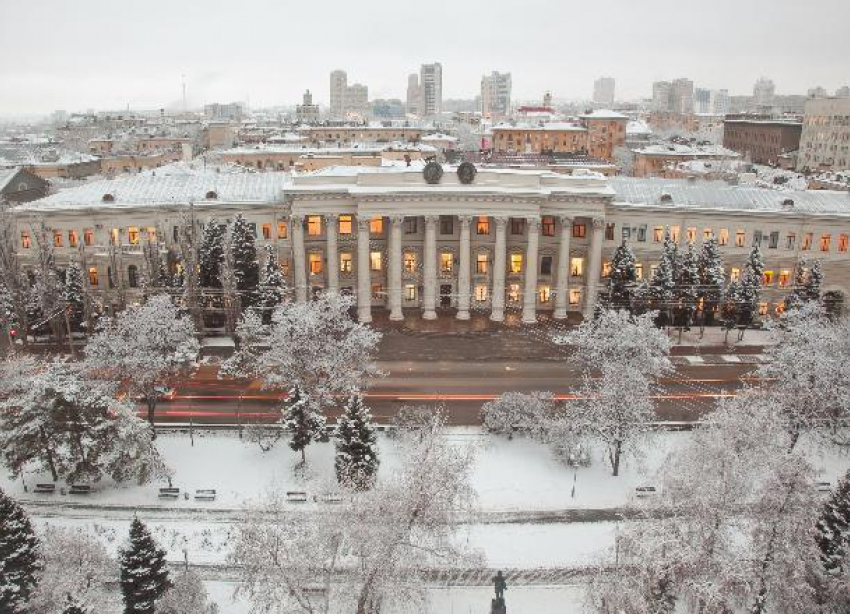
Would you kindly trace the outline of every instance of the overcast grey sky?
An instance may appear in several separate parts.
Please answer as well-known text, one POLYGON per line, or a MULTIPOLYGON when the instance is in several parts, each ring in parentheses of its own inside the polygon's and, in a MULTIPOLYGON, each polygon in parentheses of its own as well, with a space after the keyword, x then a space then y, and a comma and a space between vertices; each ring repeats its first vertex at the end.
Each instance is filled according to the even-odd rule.
POLYGON ((337 67, 347 70, 350 80, 368 84, 370 97, 405 97, 406 76, 424 62, 439 61, 443 64, 445 98, 470 98, 478 93, 481 74, 492 70, 512 71, 514 99, 539 99, 548 88, 556 98, 590 98, 594 78, 605 74, 617 78, 617 98, 649 97, 653 80, 688 76, 700 87, 728 88, 732 94, 751 93, 752 83, 762 74, 774 79, 778 93, 801 93, 819 84, 831 91, 850 82, 850 0, 712 0, 706 3, 689 0, 359 0, 137 0, 0 0, 0 115, 66 110, 175 107, 181 99, 181 74, 186 74, 189 105, 246 99, 253 107, 295 103, 307 87, 319 102, 327 103, 329 72, 337 67))

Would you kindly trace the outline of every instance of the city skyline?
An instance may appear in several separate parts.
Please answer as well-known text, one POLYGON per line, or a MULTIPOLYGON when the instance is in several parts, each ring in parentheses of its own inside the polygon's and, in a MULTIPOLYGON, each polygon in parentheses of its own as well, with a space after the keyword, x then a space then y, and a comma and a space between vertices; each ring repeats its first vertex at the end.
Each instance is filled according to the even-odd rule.
POLYGON ((616 78, 618 100, 650 99, 653 82, 685 76, 703 89, 727 89, 731 95, 750 95, 756 79, 768 75, 776 84, 777 94, 802 94, 819 85, 831 93, 850 80, 841 61, 850 56, 850 42, 841 30, 841 12, 850 13, 845 3, 829 0, 818 1, 821 11, 800 11, 759 0, 744 6, 723 0, 717 10, 704 14, 695 29, 690 15, 667 0, 653 0, 637 8, 624 3, 605 24, 606 37, 600 38, 593 28, 572 28, 580 3, 532 1, 523 11, 476 2, 459 6, 437 1, 431 14, 406 5, 389 12, 370 11, 333 1, 325 7, 338 18, 322 25, 321 37, 310 24, 316 15, 303 9, 259 1, 256 12, 264 16, 243 32, 229 20, 221 20, 213 2, 204 13, 186 5, 153 1, 129 20, 120 8, 99 0, 70 4, 49 1, 31 5, 15 0, 3 0, 0 12, 6 22, 39 24, 39 43, 33 46, 29 27, 10 30, 0 41, 0 115, 38 115, 56 110, 181 108, 184 75, 189 108, 212 102, 244 101, 255 107, 296 105, 307 88, 324 107, 329 103, 327 74, 341 68, 369 87, 370 98, 406 98, 407 77, 423 64, 438 62, 443 66, 443 99, 476 97, 482 76, 495 71, 512 73, 514 100, 535 100, 550 90, 556 99, 591 100, 594 81, 604 74, 616 78), (564 28, 569 32, 570 70, 564 70, 558 51, 544 52, 536 45, 504 45, 504 38, 522 32, 535 32, 535 40, 562 40, 564 28), (663 18, 666 32, 681 32, 682 36, 644 36, 638 51, 632 42, 635 30, 653 33, 663 18), (409 23, 424 33, 440 27, 441 37, 420 37, 413 45, 409 23), (107 52, 110 39, 120 52, 107 52), (715 39, 723 28, 723 46, 715 39), (73 20, 74 29, 62 27, 73 20))

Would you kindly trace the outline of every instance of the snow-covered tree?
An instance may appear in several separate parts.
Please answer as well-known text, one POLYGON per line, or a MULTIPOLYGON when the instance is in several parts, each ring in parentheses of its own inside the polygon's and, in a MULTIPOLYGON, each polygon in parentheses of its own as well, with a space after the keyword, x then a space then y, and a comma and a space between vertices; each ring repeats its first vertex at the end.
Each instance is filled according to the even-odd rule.
POLYGON ((229 231, 229 238, 232 255, 236 281, 236 286, 239 293, 241 305, 243 310, 255 305, 257 301, 257 296, 260 279, 259 274, 259 266, 254 231, 241 214, 237 214, 229 231))
POLYGON ((223 246, 226 227, 214 219, 209 219, 205 225, 198 254, 199 280, 201 287, 208 288, 221 288, 220 270, 223 256, 223 246))
POLYGON ((306 447, 315 440, 323 439, 325 433, 326 421, 309 396, 305 394, 296 386, 290 389, 281 412, 281 417, 284 429, 290 436, 290 448, 294 451, 301 453, 301 465, 306 464, 306 447))
POLYGON ((793 309, 798 308, 801 304, 807 300, 806 291, 806 283, 808 275, 805 258, 800 258, 795 265, 794 274, 794 283, 791 291, 785 300, 785 305, 786 309, 793 309))
POLYGON ((280 267, 274 246, 266 245, 264 249, 265 253, 265 262, 261 278, 260 295, 257 307, 262 311, 264 324, 271 324, 273 311, 284 301, 286 289, 286 282, 280 267))
POLYGON ((18 503, 0 488, 0 611, 11 614, 27 611, 27 603, 37 584, 42 567, 40 543, 33 530, 30 519, 18 503))
POLYGON ((435 565, 469 564, 471 558, 464 541, 456 538, 457 525, 472 511, 473 491, 470 482, 472 459, 469 449, 447 443, 440 427, 435 427, 421 442, 410 441, 400 467, 369 491, 348 493, 341 504, 329 513, 304 515, 292 511, 281 494, 273 493, 260 505, 251 507, 245 520, 239 524, 230 561, 240 569, 242 583, 239 590, 247 594, 258 609, 268 612, 301 612, 309 614, 390 612, 402 607, 421 612, 424 606, 427 571, 435 565))
POLYGON ((61 609, 62 614, 89 614, 90 612, 89 608, 73 596, 69 594, 66 599, 62 611, 61 609))
POLYGON ((220 611, 216 604, 209 602, 207 592, 199 575, 191 570, 187 570, 173 576, 172 585, 156 604, 156 614, 216 614, 220 611))
POLYGON ((419 439, 426 433, 431 431, 435 424, 442 423, 446 408, 442 402, 435 405, 403 405, 391 419, 391 423, 394 428, 388 431, 387 436, 395 438, 404 437, 408 435, 412 435, 419 439))
POLYGON ((675 280, 675 294, 674 298, 679 326, 689 326, 692 322, 696 307, 699 290, 699 262, 692 243, 689 243, 677 269, 677 276, 675 280))
POLYGON ((716 311, 720 305, 723 295, 725 275, 721 255, 716 237, 712 237, 703 242, 698 260, 699 296, 703 301, 702 309, 705 315, 705 321, 710 324, 716 311))
POLYGON ((165 551, 159 547, 148 529, 137 517, 131 522, 129 540, 126 546, 119 551, 120 571, 120 582, 126 614, 154 614, 158 602, 171 586, 165 556, 165 551))
POLYGON ((117 566, 101 543, 85 531, 53 527, 48 527, 42 538, 44 546, 42 550, 44 565, 39 584, 30 601, 30 609, 34 612, 49 614, 64 612, 63 607, 67 607, 69 597, 84 612, 107 612, 115 597, 107 585, 117 580, 117 566))
POLYGON ((763 276, 765 268, 759 246, 754 245, 745 264, 741 275, 738 317, 739 324, 750 325, 758 312, 760 296, 763 283, 763 276))
POLYGON ((807 300, 812 301, 819 301, 821 297, 821 288, 823 281, 823 275, 819 260, 815 260, 812 265, 809 271, 805 286, 805 295, 807 300))
POLYGON ((349 314, 354 299, 335 293, 323 293, 314 300, 302 304, 294 303, 284 304, 276 310, 267 334, 260 332, 261 320, 246 313, 237 330, 238 350, 222 366, 222 374, 257 378, 265 388, 284 391, 294 386, 312 399, 320 412, 333 405, 335 396, 347 395, 351 389, 365 389, 370 378, 380 374, 374 360, 381 334, 369 326, 352 320, 349 314))
POLYGON ((62 300, 64 294, 60 277, 57 269, 52 232, 43 221, 31 228, 34 241, 35 254, 33 270, 33 283, 30 294, 31 302, 31 321, 38 323, 44 331, 51 331, 54 338, 59 339, 63 336, 64 323, 62 316, 63 305, 62 300))
POLYGON ((620 309, 630 309, 632 288, 637 278, 636 267, 636 260, 633 252, 624 240, 616 249, 611 262, 611 267, 608 278, 608 286, 606 296, 606 303, 609 308, 620 309))
POLYGON ((821 562, 826 573, 832 575, 838 575, 845 570, 850 570, 850 471, 844 479, 840 480, 823 507, 817 526, 816 540, 820 551, 821 562))
POLYGON ((0 286, 3 290, 6 316, 0 314, 0 334, 10 335, 11 330, 15 330, 24 344, 26 344, 29 330, 28 316, 29 292, 29 286, 25 279, 18 256, 17 243, 19 239, 17 222, 8 205, 5 201, 0 200, 0 286))
POLYGON ((498 398, 483 405, 481 411, 481 416, 484 427, 490 432, 506 435, 511 439, 515 432, 528 433, 534 436, 539 434, 546 429, 546 423, 554 417, 556 404, 554 395, 549 392, 534 392, 530 393, 508 392, 502 394, 498 398))
POLYGON ((671 238, 669 226, 665 231, 662 253, 660 257, 658 265, 649 281, 649 296, 652 308, 658 311, 660 320, 664 324, 668 324, 670 320, 672 307, 674 302, 678 263, 678 248, 671 238))
POLYGON ((17 475, 30 463, 37 463, 51 472, 54 481, 62 478, 70 482, 98 481, 106 474, 118 482, 133 480, 144 483, 167 472, 153 442, 153 432, 150 426, 138 418, 132 403, 115 399, 112 387, 84 379, 77 364, 55 359, 41 362, 31 373, 25 375, 0 405, 0 446, 6 466, 17 475))
POLYGON ((371 488, 374 483, 379 463, 375 428, 369 408, 364 405, 361 395, 356 392, 351 394, 342 414, 338 420, 335 432, 336 445, 335 470, 338 482, 344 486, 360 490, 371 488))
POLYGON ((759 365, 756 373, 763 383, 758 392, 776 403, 784 426, 791 437, 791 448, 795 445, 803 433, 815 431, 824 432, 819 428, 826 426, 829 433, 841 427, 850 415, 850 331, 846 322, 830 320, 819 302, 808 302, 799 308, 782 314, 779 325, 773 328, 774 343, 765 347, 767 361, 759 365))
POLYGON ((68 312, 68 319, 73 330, 79 330, 84 322, 86 307, 85 303, 83 275, 78 265, 75 261, 71 260, 65 272, 64 289, 64 300, 65 306, 68 312))
POLYGON ((189 374, 196 366, 199 344, 195 336, 195 327, 192 320, 183 314, 167 295, 151 297, 144 305, 130 307, 116 317, 103 322, 99 330, 90 338, 85 350, 87 364, 95 377, 105 378, 125 386, 129 394, 143 397, 147 406, 149 422, 153 425, 157 402, 162 389, 174 385, 189 374))

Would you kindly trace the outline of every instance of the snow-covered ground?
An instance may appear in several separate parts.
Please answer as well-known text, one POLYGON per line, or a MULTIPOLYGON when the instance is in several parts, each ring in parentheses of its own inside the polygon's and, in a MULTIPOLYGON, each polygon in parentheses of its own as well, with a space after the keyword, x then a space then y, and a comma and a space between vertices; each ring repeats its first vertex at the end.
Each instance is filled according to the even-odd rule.
MULTIPOLYGON (((106 481, 97 486, 97 491, 85 497, 33 494, 32 487, 38 482, 51 480, 44 474, 27 473, 24 478, 31 492, 24 493, 22 479, 11 481, 5 471, 0 478, 0 487, 22 501, 82 503, 113 506, 150 507, 172 510, 192 508, 234 509, 272 489, 306 491, 309 495, 319 492, 333 477, 333 443, 312 444, 307 450, 308 476, 296 475, 294 468, 300 457, 282 441, 266 454, 257 446, 239 440, 233 433, 195 434, 193 447, 187 435, 160 435, 157 443, 168 465, 174 470, 173 485, 191 494, 188 500, 164 501, 158 499, 158 488, 167 484, 117 486, 106 481), (218 494, 216 502, 198 502, 191 497, 196 489, 216 489, 218 494)), ((452 428, 449 436, 456 445, 473 446, 476 452, 473 482, 478 493, 478 504, 482 512, 551 511, 575 508, 596 509, 627 506, 632 499, 636 486, 657 484, 657 474, 668 454, 685 444, 690 436, 688 432, 660 432, 651 435, 641 463, 628 457, 619 477, 613 477, 599 450, 595 451, 592 466, 575 469, 568 467, 557 459, 548 446, 520 437, 509 440, 503 437, 484 434, 478 428, 452 428)), ((823 480, 833 483, 850 469, 850 449, 833 449, 812 456, 823 480)), ((385 475, 398 465, 401 452, 399 441, 381 434, 378 439, 381 458, 380 475, 385 475)), ((317 504, 307 503, 305 509, 317 504)))

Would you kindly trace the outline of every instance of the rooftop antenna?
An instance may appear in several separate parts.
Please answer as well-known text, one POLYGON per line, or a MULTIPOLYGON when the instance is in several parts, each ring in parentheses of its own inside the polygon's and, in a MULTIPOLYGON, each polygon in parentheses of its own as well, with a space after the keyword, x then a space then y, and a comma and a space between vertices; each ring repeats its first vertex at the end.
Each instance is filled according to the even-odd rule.
POLYGON ((181 74, 182 82, 182 95, 183 109, 184 113, 187 109, 186 102, 186 85, 185 74, 181 74))

